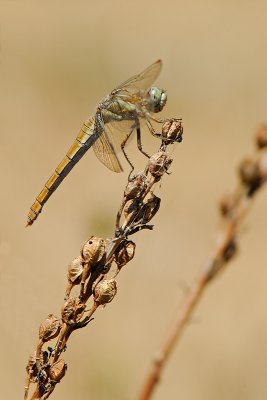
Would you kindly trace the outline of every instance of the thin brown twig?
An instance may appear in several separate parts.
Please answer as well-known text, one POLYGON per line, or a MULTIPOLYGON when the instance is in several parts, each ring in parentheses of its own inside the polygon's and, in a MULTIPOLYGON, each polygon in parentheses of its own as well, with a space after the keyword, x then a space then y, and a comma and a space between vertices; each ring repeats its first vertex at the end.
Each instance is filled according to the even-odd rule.
POLYGON ((235 254, 237 249, 237 239, 240 223, 246 215, 254 198, 254 194, 266 183, 267 177, 267 127, 263 126, 257 133, 256 138, 258 150, 255 156, 250 159, 246 159, 241 163, 239 171, 241 183, 241 187, 237 190, 235 194, 222 200, 220 207, 222 215, 225 221, 225 228, 219 235, 212 255, 208 259, 199 276, 189 291, 182 306, 179 310, 173 323, 160 349, 155 356, 150 369, 146 377, 139 396, 138 400, 146 400, 150 399, 160 379, 163 370, 174 347, 178 342, 187 323, 190 319, 196 307, 199 303, 208 285, 219 272, 225 267, 235 254))

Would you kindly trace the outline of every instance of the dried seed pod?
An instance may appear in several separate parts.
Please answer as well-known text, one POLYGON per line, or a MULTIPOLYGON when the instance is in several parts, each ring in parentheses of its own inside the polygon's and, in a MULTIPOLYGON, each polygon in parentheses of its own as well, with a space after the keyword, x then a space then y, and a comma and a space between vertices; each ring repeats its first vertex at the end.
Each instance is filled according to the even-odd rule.
POLYGON ((162 128, 162 136, 165 140, 164 141, 168 143, 181 142, 182 140, 183 129, 181 120, 177 119, 168 119, 163 123, 162 128))
POLYGON ((101 263, 104 264, 106 257, 106 243, 104 239, 93 236, 91 236, 84 244, 81 250, 81 256, 83 260, 83 270, 81 280, 81 296, 83 296, 85 292, 85 283, 89 276, 92 268, 97 266, 101 263))
POLYGON ((52 314, 49 314, 45 321, 40 325, 39 332, 39 338, 43 343, 48 341, 58 336, 59 333, 61 328, 61 323, 59 319, 52 314))
POLYGON ((144 193, 147 187, 147 179, 145 175, 143 174, 139 174, 135 176, 128 182, 128 183, 124 192, 124 196, 128 199, 134 199, 138 197, 143 193, 144 193))
POLYGON ((258 189, 261 183, 261 176, 260 171, 259 164, 258 160, 249 159, 245 159, 241 164, 239 168, 239 173, 242 183, 249 188, 249 193, 250 195, 254 194, 255 190, 258 189))
POLYGON ((62 310, 61 311, 62 321, 65 323, 70 325, 79 322, 83 315, 85 308, 86 307, 84 303, 82 303, 78 297, 72 297, 67 300, 63 306, 62 310))
POLYGON ((161 199, 155 195, 153 193, 150 198, 144 203, 142 208, 141 210, 140 221, 142 224, 146 224, 152 219, 159 209, 160 207, 161 199))
POLYGON ((68 276, 67 274, 68 281, 74 284, 79 284, 81 279, 81 276, 83 271, 83 267, 82 260, 81 256, 80 256, 76 258, 68 265, 68 276))
POLYGON ((92 266, 93 266, 104 260, 105 256, 105 241, 104 239, 93 236, 91 236, 84 244, 81 250, 81 256, 84 263, 88 263, 92 266))
POLYGON ((258 148, 262 148, 267 147, 267 125, 263 125, 258 131, 256 134, 256 143, 258 147, 258 148))
POLYGON ((236 205, 237 200, 235 195, 231 194, 225 194, 219 203, 219 209, 223 217, 229 217, 234 209, 236 205))
POLYGON ((111 279, 107 280, 105 279, 98 283, 93 289, 94 299, 95 303, 100 304, 98 305, 103 305, 112 301, 115 296, 117 292, 117 284, 115 279, 111 279))
POLYGON ((122 242, 118 249, 116 250, 115 257, 115 261, 119 269, 120 269, 130 261, 131 261, 134 256, 135 252, 135 248, 136 246, 134 242, 130 241, 127 240, 127 241, 122 242))
POLYGON ((76 258, 68 265, 67 277, 68 281, 68 285, 66 289, 65 300, 69 297, 71 291, 74 285, 80 284, 80 283, 82 279, 82 275, 84 268, 81 256, 80 256, 76 258))
POLYGON ((49 370, 49 376, 52 382, 59 383, 62 378, 63 378, 65 374, 67 369, 67 365, 63 359, 61 359, 52 364, 49 370))
POLYGON ((124 209, 124 217, 127 218, 128 218, 136 213, 138 213, 140 204, 142 202, 138 199, 131 199, 126 202, 124 209))
POLYGON ((159 152, 153 155, 149 160, 149 162, 148 167, 149 171, 153 177, 160 178, 169 168, 172 162, 172 159, 166 152, 160 151, 159 152))

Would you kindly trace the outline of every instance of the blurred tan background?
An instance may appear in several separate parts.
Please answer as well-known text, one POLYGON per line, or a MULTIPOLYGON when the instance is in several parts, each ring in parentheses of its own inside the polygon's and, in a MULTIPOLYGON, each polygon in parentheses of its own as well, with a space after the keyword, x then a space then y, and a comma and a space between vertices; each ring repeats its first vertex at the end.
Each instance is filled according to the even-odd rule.
MULTIPOLYGON (((36 344, 39 325, 49 312, 59 315, 66 283, 65 273, 68 262, 77 256, 82 242, 91 234, 109 236, 113 234, 115 218, 127 174, 113 174, 101 165, 91 151, 83 158, 48 202, 37 222, 30 228, 25 228, 27 212, 45 182, 71 145, 85 118, 94 112, 97 102, 119 83, 142 70, 157 59, 162 58, 165 65, 157 84, 168 90, 168 101, 164 115, 183 117, 185 130, 183 143, 175 147, 172 174, 165 178, 157 194, 162 198, 161 210, 154 220, 155 228, 153 232, 144 231, 136 235, 137 251, 135 258, 118 278, 118 294, 113 303, 99 312, 91 326, 71 337, 65 358, 68 364, 67 374, 51 398, 59 399, 130 400, 136 398, 151 360, 184 296, 184 288, 191 284, 212 248, 216 230, 220 227, 217 211, 217 201, 223 193, 235 187, 236 166, 243 157, 253 152, 253 135, 258 126, 267 119, 267 29, 266 25, 267 5, 265 1, 140 1, 67 1, 42 2, 4 1, 0 2, 0 49, 1 223, 0 232, 1 398, 22 399, 26 363, 36 344)), ((266 250, 267 222, 266 191, 258 196, 256 203, 240 233, 240 253, 231 266, 208 290, 181 342, 171 357, 155 395, 154 400, 172 399, 197 400, 267 399, 267 308, 267 255, 266 250)), ((157 149, 158 143, 147 135, 143 144, 150 152, 157 149)), ((128 152, 134 162, 141 159, 132 144, 128 152)))

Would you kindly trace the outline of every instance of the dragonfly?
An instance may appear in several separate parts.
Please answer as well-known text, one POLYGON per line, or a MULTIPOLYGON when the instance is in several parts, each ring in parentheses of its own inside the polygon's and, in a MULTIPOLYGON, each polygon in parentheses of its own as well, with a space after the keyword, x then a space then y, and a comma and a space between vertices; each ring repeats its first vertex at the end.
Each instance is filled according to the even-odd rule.
POLYGON ((80 131, 73 144, 50 178, 47 181, 31 207, 28 216, 27 226, 32 224, 38 217, 47 201, 76 164, 88 150, 92 147, 95 154, 100 161, 110 170, 116 172, 122 172, 123 170, 118 157, 118 152, 122 151, 126 159, 129 163, 132 169, 134 168, 124 149, 127 142, 135 131, 137 135, 137 144, 138 148, 145 156, 149 157, 147 153, 142 149, 140 124, 144 120, 152 135, 155 132, 152 126, 151 120, 159 122, 153 115, 161 111, 165 105, 167 100, 167 95, 164 90, 152 85, 160 73, 162 66, 162 61, 158 60, 143 71, 127 80, 118 86, 98 104, 95 114, 87 119, 84 123, 80 131))

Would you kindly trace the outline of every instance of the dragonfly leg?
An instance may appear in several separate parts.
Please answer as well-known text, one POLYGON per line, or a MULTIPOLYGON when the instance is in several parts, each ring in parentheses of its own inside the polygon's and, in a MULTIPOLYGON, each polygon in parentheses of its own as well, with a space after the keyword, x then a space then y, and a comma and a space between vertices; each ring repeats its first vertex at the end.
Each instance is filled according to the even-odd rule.
POLYGON ((148 158, 150 158, 150 155, 149 155, 144 151, 142 147, 141 134, 141 130, 139 122, 138 122, 136 126, 137 138, 137 144, 139 151, 143 154, 148 158))
POLYGON ((121 149, 124 155, 124 156, 129 164, 131 168, 131 170, 129 174, 129 178, 130 177, 134 169, 134 166, 130 160, 126 152, 125 151, 125 147, 133 131, 131 131, 127 136, 123 142, 121 144, 121 149))
POLYGON ((150 132, 153 136, 158 138, 161 137, 161 134, 155 130, 150 121, 150 120, 147 119, 146 122, 146 124, 150 132))

